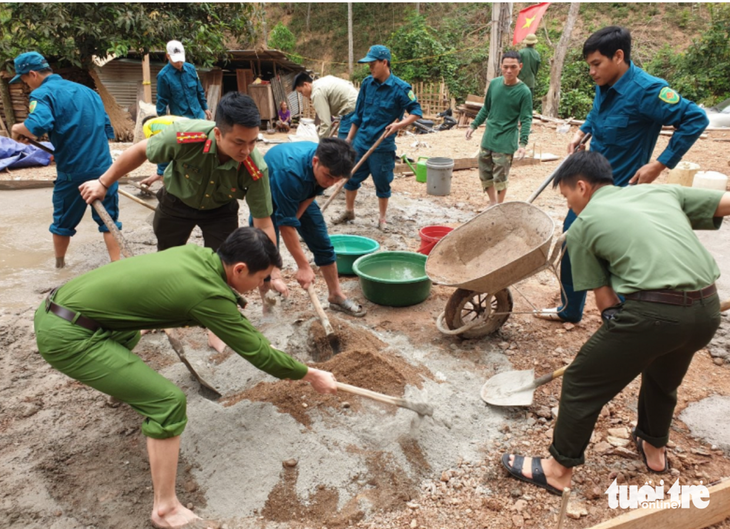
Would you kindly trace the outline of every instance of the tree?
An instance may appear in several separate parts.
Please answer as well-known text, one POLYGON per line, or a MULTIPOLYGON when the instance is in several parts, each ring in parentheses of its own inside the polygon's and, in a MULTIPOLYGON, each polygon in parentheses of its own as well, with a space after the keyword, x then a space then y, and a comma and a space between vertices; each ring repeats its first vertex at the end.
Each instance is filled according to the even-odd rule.
POLYGON ((558 117, 561 94, 561 79, 565 57, 570 40, 573 28, 578 17, 580 6, 580 2, 571 2, 566 23, 555 53, 554 60, 551 71, 550 83, 543 108, 543 114, 552 117, 558 117))
POLYGON ((352 7, 352 3, 348 2, 347 7, 348 5, 348 71, 351 76, 353 72, 354 55, 353 40, 353 26, 352 7))
POLYGON ((167 41, 175 39, 184 41, 188 56, 198 64, 209 65, 226 56, 225 38, 230 37, 249 41, 256 31, 252 19, 253 7, 249 4, 178 3, 7 3, 0 6, 0 61, 8 63, 21 52, 35 50, 51 59, 58 59, 65 63, 87 69, 91 67, 93 55, 103 57, 110 53, 125 55, 130 51, 146 53, 152 50, 163 50, 167 41))

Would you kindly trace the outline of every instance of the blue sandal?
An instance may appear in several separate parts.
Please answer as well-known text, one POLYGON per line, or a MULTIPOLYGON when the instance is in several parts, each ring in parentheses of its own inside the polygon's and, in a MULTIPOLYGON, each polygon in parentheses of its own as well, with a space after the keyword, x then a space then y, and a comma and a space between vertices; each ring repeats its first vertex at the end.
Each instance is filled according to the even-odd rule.
POLYGON ((512 477, 542 488, 555 495, 561 496, 563 492, 548 483, 541 464, 542 458, 536 457, 532 457, 532 478, 528 478, 523 474, 522 469, 524 462, 524 456, 516 455, 514 457, 513 465, 509 465, 509 458, 510 454, 504 453, 501 459, 502 464, 512 477))

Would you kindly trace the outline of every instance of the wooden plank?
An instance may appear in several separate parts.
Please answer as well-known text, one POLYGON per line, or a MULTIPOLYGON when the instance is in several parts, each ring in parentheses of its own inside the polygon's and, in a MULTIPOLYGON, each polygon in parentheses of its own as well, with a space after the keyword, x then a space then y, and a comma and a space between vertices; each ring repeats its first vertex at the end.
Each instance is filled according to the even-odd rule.
POLYGON ((237 83, 237 87, 238 91, 244 94, 248 95, 248 86, 253 82, 254 78, 253 70, 249 69, 236 69, 237 83))
MULTIPOLYGON (((594 526, 589 529, 683 529, 687 528, 702 529, 726 519, 730 516, 730 479, 709 488, 710 496, 708 505, 703 509, 698 509, 690 502, 690 508, 636 509, 612 519, 594 526)), ((665 490, 669 488, 666 484, 665 490)))
POLYGON ((149 54, 145 54, 143 60, 142 66, 143 76, 144 102, 151 104, 152 102, 151 80, 150 65, 150 61, 149 54))

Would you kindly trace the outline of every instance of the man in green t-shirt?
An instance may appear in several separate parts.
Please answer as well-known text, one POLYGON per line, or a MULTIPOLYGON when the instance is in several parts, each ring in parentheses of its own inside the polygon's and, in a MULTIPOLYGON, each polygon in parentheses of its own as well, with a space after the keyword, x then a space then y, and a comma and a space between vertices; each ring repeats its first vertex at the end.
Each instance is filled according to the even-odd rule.
POLYGON ((714 281, 720 276, 717 264, 695 235, 692 229, 718 229, 724 216, 730 215, 730 193, 665 185, 618 187, 613 185, 612 169, 607 159, 597 152, 579 152, 572 155, 557 172, 554 182, 578 217, 566 233, 574 284, 578 290, 593 290, 598 308, 602 311, 603 325, 582 347, 564 374, 558 417, 548 460, 503 454, 502 462, 512 476, 559 494, 570 485, 573 467, 584 463, 584 453, 602 408, 640 374, 637 426, 631 434, 648 472, 669 472, 666 449, 678 390, 695 353, 709 343, 720 323, 720 305, 714 281), (621 304, 618 293, 626 299, 621 304))
POLYGON ((174 490, 181 435, 187 423, 185 394, 169 380, 153 370, 131 351, 140 339, 140 329, 181 327, 191 325, 208 327, 237 353, 259 369, 277 378, 309 381, 318 393, 336 393, 335 379, 331 373, 310 368, 271 346, 269 342, 238 310, 245 302, 238 292, 246 292, 260 286, 275 266, 281 267, 281 258, 275 245, 262 230, 247 227, 236 229, 216 251, 191 244, 118 261, 75 278, 51 292, 35 313, 34 325, 39 352, 54 368, 76 380, 128 404, 145 418, 140 429, 146 437, 154 492, 154 502, 151 520, 153 527, 180 527, 199 518, 179 502, 174 490))
POLYGON ((535 45, 538 41, 537 37, 533 34, 528 34, 524 40, 526 47, 519 51, 520 59, 522 66, 518 77, 530 90, 534 101, 534 89, 536 82, 537 73, 541 63, 541 59, 539 54, 535 49, 535 45))
POLYGON ((501 67, 503 75, 492 80, 489 85, 483 106, 466 132, 466 140, 470 139, 474 131, 486 120, 486 129, 482 138, 479 160, 479 174, 483 189, 489 196, 489 207, 505 201, 509 172, 515 151, 519 159, 524 158, 532 120, 532 98, 529 88, 517 78, 521 68, 520 55, 514 51, 508 51, 502 57, 501 67))

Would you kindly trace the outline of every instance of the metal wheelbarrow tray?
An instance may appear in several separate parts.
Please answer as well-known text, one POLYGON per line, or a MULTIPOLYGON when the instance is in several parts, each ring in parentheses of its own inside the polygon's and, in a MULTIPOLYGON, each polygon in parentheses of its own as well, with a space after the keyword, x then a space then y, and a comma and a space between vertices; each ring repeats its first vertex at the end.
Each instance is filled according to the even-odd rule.
POLYGON ((550 249, 555 223, 545 212, 526 202, 508 202, 490 208, 447 235, 435 245, 426 263, 426 273, 435 284, 459 288, 450 299, 445 312, 439 318, 440 323, 445 320, 448 330, 439 325, 439 329, 447 334, 458 334, 470 338, 481 336, 495 331, 506 321, 512 308, 512 297, 507 288, 549 267, 556 261, 561 241, 557 242, 551 254, 550 249))

